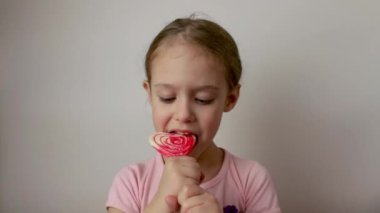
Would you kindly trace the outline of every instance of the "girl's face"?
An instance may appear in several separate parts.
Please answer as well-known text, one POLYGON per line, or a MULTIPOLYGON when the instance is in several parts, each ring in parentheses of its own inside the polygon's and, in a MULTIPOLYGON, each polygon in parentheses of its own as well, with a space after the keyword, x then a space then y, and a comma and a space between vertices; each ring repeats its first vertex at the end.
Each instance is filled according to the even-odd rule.
POLYGON ((223 112, 227 112, 233 108, 237 100, 239 93, 239 86, 232 91, 228 91, 228 87, 224 76, 225 68, 216 58, 198 46, 184 42, 176 41, 170 45, 165 44, 158 49, 158 53, 151 63, 151 83, 144 81, 144 87, 147 91, 152 108, 153 116, 153 121, 156 131, 167 132, 173 132, 185 134, 195 134, 198 139, 197 145, 190 155, 197 157, 207 149, 213 143, 213 139, 219 127, 223 112))

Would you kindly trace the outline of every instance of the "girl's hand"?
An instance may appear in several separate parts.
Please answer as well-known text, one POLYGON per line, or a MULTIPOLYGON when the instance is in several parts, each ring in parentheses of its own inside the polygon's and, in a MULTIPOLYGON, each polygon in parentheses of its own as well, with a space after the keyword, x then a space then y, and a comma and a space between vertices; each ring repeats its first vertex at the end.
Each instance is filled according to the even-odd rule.
POLYGON ((166 197, 170 196, 177 197, 180 190, 183 186, 188 185, 197 185, 200 183, 202 175, 200 167, 195 158, 186 156, 181 156, 179 157, 169 157, 165 159, 164 171, 163 172, 158 189, 158 190, 151 203, 149 204, 144 212, 171 212, 168 205, 166 203, 166 197))
POLYGON ((220 213, 221 211, 217 200, 214 196, 203 189, 199 185, 193 184, 183 186, 178 195, 177 201, 179 205, 173 205, 173 200, 176 199, 172 196, 166 198, 166 201, 169 207, 171 212, 177 212, 186 213, 202 213, 206 212, 211 213, 220 213))
POLYGON ((164 170, 160 182, 157 194, 162 195, 164 198, 168 195, 173 195, 177 196, 180 190, 184 185, 193 184, 199 184, 201 180, 202 175, 200 166, 195 158, 186 156, 182 156, 178 157, 169 157, 165 159, 164 170))

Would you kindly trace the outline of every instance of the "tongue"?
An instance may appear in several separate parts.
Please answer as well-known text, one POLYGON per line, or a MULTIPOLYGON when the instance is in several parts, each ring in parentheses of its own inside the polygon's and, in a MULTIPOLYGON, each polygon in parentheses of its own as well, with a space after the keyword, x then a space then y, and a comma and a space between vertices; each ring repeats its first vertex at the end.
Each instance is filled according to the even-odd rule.
POLYGON ((168 157, 173 156, 182 156, 187 155, 191 152, 194 147, 196 143, 196 136, 192 134, 187 135, 171 133, 159 132, 155 132, 157 133, 152 134, 149 139, 151 145, 161 154, 168 157))

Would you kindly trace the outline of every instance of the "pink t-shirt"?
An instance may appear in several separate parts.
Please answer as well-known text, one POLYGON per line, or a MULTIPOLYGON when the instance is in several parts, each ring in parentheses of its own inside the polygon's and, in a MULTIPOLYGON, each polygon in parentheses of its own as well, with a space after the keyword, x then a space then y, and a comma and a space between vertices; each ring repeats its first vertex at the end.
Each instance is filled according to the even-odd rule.
MULTIPOLYGON (((224 212, 235 213, 241 212, 250 213, 281 213, 278 202, 276 192, 270 177, 266 169, 256 162, 240 158, 224 150, 224 160, 221 168, 217 175, 212 179, 199 185, 216 197, 224 212)), ((121 210, 127 213, 136 213, 143 212, 144 209, 156 193, 164 166, 161 156, 159 155, 149 161, 129 166, 122 169, 118 172, 111 186, 106 204, 106 207, 113 207, 121 210)))

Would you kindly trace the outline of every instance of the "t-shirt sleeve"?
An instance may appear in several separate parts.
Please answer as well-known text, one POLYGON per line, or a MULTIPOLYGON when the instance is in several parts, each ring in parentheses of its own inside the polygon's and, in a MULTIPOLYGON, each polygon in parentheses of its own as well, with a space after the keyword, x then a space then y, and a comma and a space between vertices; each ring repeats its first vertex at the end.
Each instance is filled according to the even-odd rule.
POLYGON ((119 171, 116 175, 112 183, 111 187, 109 191, 108 198, 106 202, 106 208, 112 207, 120 210, 127 213, 139 213, 141 208, 138 196, 138 180, 136 175, 131 167, 127 167, 119 171))
POLYGON ((262 166, 260 164, 256 163, 251 169, 248 176, 246 191, 246 206, 247 208, 245 212, 248 213, 281 213, 275 188, 270 176, 266 169, 262 166))

